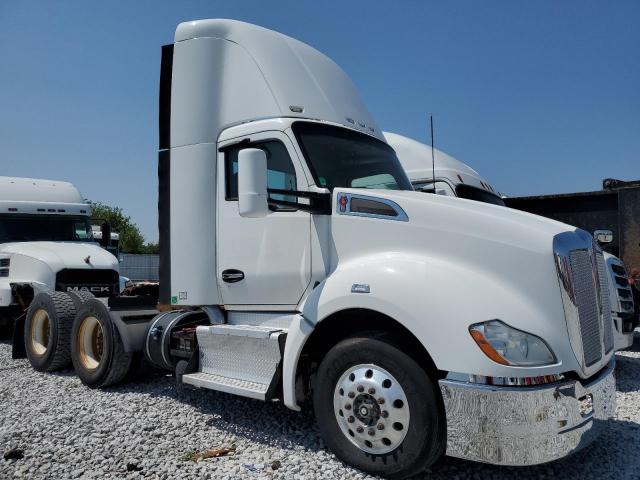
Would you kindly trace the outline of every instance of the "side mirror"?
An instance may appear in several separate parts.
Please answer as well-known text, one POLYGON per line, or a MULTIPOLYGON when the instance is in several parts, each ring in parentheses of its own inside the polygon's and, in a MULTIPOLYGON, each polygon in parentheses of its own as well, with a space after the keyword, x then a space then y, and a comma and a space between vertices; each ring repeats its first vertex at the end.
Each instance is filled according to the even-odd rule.
POLYGON ((613 232, 610 230, 598 230, 594 231, 594 237, 597 242, 602 245, 604 244, 608 244, 613 242, 613 232))
POLYGON ((105 249, 109 247, 111 243, 111 225, 108 221, 104 221, 100 226, 101 236, 99 243, 105 249))
POLYGON ((238 204, 240 216, 250 218, 260 218, 265 217, 268 213, 267 178, 267 161, 265 151, 254 148, 248 148, 239 151, 238 156, 238 204))

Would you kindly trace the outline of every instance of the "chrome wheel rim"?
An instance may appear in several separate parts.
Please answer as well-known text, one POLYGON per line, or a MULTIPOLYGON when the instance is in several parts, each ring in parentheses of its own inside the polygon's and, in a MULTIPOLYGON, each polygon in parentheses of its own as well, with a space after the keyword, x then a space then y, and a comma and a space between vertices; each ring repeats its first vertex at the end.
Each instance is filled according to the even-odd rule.
POLYGON ((338 381, 334 393, 334 411, 336 420, 344 436, 362 451, 373 454, 386 454, 396 449, 403 441, 409 428, 410 414, 408 401, 402 386, 388 371, 379 366, 371 364, 359 364, 345 371, 338 381))
POLYGON ((51 325, 48 313, 43 309, 38 309, 34 314, 31 322, 30 335, 31 350, 36 355, 40 357, 44 355, 47 351, 51 332, 50 331, 51 325))
POLYGON ((102 359, 104 350, 104 340, 102 328, 98 319, 92 316, 89 316, 84 318, 78 331, 78 349, 80 362, 85 369, 89 371, 93 371, 97 369, 102 359))

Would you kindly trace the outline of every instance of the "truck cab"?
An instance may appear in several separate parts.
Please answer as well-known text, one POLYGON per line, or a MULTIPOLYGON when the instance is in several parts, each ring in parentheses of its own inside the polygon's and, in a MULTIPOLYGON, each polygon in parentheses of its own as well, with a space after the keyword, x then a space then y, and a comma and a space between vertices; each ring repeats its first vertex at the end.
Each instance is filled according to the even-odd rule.
POLYGON ((163 47, 160 84, 159 161, 160 303, 156 312, 114 298, 108 306, 91 298, 79 308, 70 328, 71 354, 75 372, 86 385, 97 389, 123 380, 135 354, 142 351, 149 362, 174 374, 178 383, 281 403, 291 409, 313 408, 323 440, 342 461, 372 474, 401 479, 422 472, 443 455, 503 465, 531 465, 561 458, 588 444, 616 409, 612 328, 601 306, 609 292, 584 279, 599 278, 597 265, 603 258, 591 235, 559 222, 492 205, 415 192, 396 155, 344 71, 322 53, 285 35, 239 21, 214 19, 180 23, 172 44, 163 47))
POLYGON ((74 186, 67 182, 26 178, 0 177, 0 321, 8 328, 28 307, 35 294, 43 290, 60 291, 80 291, 89 292, 99 297, 107 297, 118 293, 118 264, 116 258, 94 241, 90 217, 91 209, 74 186))
MULTIPOLYGON (((433 158, 431 147, 404 136, 389 132, 384 132, 385 138, 396 152, 415 190, 423 192, 468 199, 502 206, 506 206, 499 193, 476 171, 468 165, 437 149, 433 148, 433 158)), ((634 343, 634 331, 636 324, 634 320, 634 304, 631 288, 627 280, 628 275, 624 263, 618 258, 605 250, 612 232, 596 231, 593 236, 602 248, 604 273, 608 278, 606 285, 609 292, 610 306, 614 328, 616 350, 624 350, 634 343)))

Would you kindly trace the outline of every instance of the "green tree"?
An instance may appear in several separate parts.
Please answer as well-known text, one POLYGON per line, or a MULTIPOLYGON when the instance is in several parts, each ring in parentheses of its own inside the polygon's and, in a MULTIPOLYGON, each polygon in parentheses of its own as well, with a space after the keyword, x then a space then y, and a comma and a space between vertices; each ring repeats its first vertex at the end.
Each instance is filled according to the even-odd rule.
POLYGON ((119 233, 119 247, 121 252, 128 253, 154 253, 149 251, 156 244, 145 245, 144 238, 140 231, 138 226, 133 222, 129 216, 125 215, 122 209, 118 207, 112 207, 99 202, 90 202, 92 209, 92 220, 105 220, 111 223, 112 231, 119 233))
POLYGON ((149 242, 151 243, 147 243, 143 246, 143 250, 142 253, 149 254, 159 254, 160 250, 159 247, 159 243, 155 243, 149 242))

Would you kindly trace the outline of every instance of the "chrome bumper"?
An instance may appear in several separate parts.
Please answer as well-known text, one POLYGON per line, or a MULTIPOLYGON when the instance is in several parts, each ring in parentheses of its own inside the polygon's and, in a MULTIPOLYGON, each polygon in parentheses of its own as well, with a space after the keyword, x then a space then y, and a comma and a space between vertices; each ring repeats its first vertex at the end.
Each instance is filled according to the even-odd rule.
POLYGON ((615 412, 616 405, 614 368, 615 364, 613 359, 604 370, 586 382, 569 381, 547 386, 525 387, 506 387, 483 385, 441 379, 439 383, 446 411, 447 429, 447 455, 470 460, 494 464, 520 466, 539 464, 559 459, 579 450, 592 442, 615 412))

